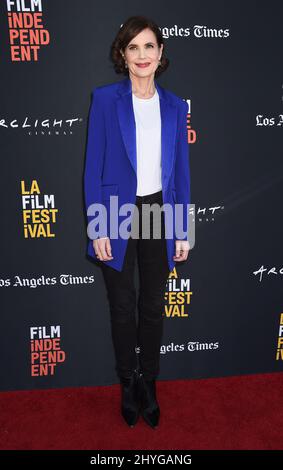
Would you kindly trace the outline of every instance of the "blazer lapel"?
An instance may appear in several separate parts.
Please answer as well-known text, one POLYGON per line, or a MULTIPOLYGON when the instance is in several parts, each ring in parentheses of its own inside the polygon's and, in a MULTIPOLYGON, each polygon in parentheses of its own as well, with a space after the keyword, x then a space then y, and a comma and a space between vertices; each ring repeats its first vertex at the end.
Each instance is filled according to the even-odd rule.
MULTIPOLYGON (((173 164, 177 130, 177 106, 168 100, 166 90, 162 87, 154 80, 156 88, 158 92, 160 100, 161 130, 161 155, 162 177, 162 186, 163 190, 167 187, 172 169, 173 164)), ((119 83, 118 92, 119 95, 116 101, 116 105, 118 118, 122 136, 128 157, 137 176, 136 134, 136 126, 132 98, 132 81, 127 77, 119 83)))

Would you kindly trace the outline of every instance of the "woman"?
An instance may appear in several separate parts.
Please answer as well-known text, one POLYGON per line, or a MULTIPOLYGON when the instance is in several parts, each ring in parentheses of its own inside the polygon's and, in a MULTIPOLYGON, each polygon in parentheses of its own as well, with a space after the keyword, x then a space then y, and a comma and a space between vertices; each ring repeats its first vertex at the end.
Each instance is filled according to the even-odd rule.
POLYGON ((154 428, 159 425, 160 409, 156 393, 156 379, 159 373, 159 363, 163 324, 164 297, 167 279, 176 262, 186 261, 189 249, 186 205, 190 203, 190 176, 188 160, 187 119, 188 106, 184 100, 159 85, 154 78, 166 70, 170 61, 164 57, 163 37, 157 24, 146 17, 135 16, 129 18, 120 29, 112 45, 111 56, 116 72, 127 76, 124 80, 95 88, 90 110, 85 175, 85 196, 88 218, 88 254, 94 258, 102 268, 110 307, 112 336, 116 359, 116 370, 120 379, 122 395, 121 412, 128 425, 133 426, 137 422, 140 411, 147 424, 154 428), (145 205, 160 207, 165 203, 171 207, 182 203, 184 233, 179 237, 173 231, 173 236, 167 237, 166 233, 169 223, 161 211, 161 236, 154 236, 152 218, 149 224, 150 237, 145 238, 143 230, 147 226, 141 213, 145 205), (110 214, 115 215, 120 230, 124 228, 126 213, 120 210, 126 203, 134 205, 136 212, 130 214, 130 232, 126 235, 110 225, 110 214), (138 262, 140 287, 138 302, 139 323, 137 328, 135 319, 136 293, 134 282, 134 273, 136 257, 138 262), (138 359, 136 352, 137 344, 140 349, 138 359), (133 230, 138 222, 138 233, 133 230), (114 198, 118 203, 112 205, 114 198), (93 216, 99 212, 98 219, 93 216))

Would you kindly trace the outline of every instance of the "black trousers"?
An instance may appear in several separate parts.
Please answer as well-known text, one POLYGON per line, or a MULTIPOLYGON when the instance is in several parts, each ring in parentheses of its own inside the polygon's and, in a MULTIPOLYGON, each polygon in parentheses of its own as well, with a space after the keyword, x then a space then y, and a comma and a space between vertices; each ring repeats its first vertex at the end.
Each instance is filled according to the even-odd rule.
POLYGON ((164 219, 164 214, 161 210, 161 238, 153 238, 153 216, 150 217, 150 238, 142 238, 143 223, 141 206, 145 203, 150 204, 156 203, 162 205, 162 191, 144 196, 136 196, 136 206, 139 210, 139 230, 137 234, 138 238, 132 238, 133 229, 129 237, 122 272, 118 271, 102 262, 101 265, 106 287, 110 310, 112 340, 116 359, 116 371, 119 377, 129 377, 135 369, 140 369, 146 379, 156 379, 159 372, 160 349, 163 331, 163 316, 165 300, 165 292, 167 280, 170 273, 167 258, 164 219), (136 305, 137 295, 134 280, 136 258, 138 262, 139 281, 140 287, 138 298, 138 325, 136 321, 136 305), (137 346, 141 349, 138 355, 136 350, 137 346))

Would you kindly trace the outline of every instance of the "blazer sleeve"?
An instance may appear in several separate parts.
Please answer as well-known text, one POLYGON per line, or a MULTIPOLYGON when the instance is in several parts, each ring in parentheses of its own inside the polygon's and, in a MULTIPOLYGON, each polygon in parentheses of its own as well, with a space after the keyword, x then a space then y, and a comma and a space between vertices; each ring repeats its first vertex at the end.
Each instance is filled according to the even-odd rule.
POLYGON ((189 225, 188 221, 189 215, 189 207, 186 205, 191 203, 190 174, 189 158, 190 154, 190 147, 188 141, 187 116, 188 112, 188 103, 184 100, 181 107, 178 133, 177 138, 177 142, 175 166, 175 181, 174 181, 176 193, 176 204, 182 204, 183 226, 181 223, 181 227, 186 234, 185 236, 181 237, 175 237, 179 240, 188 240, 188 233, 189 225))
POLYGON ((103 224, 97 224, 95 230, 96 234, 91 230, 89 224, 94 218, 95 212, 89 208, 93 204, 98 203, 102 204, 101 186, 106 139, 105 122, 103 105, 103 101, 99 89, 95 88, 92 92, 92 97, 89 115, 86 154, 86 158, 84 176, 84 188, 85 204, 87 213, 88 227, 87 233, 90 239, 94 239, 98 238, 98 231, 100 237, 107 236, 106 230, 105 217, 100 218, 99 220, 104 220, 103 224))

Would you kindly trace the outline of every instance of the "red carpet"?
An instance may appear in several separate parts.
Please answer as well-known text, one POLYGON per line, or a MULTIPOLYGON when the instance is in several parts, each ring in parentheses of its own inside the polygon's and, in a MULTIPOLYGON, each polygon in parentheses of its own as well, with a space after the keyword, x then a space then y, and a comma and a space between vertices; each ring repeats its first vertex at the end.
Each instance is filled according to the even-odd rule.
POLYGON ((34 391, 0 392, 0 449, 48 449, 78 449, 97 450, 120 449, 141 450, 146 449, 159 450, 230 449, 283 449, 282 425, 283 421, 282 392, 283 373, 273 373, 193 380, 157 381, 157 390, 161 413, 159 430, 152 430, 141 418, 133 429, 127 427, 120 415, 120 385, 41 390, 34 391))

